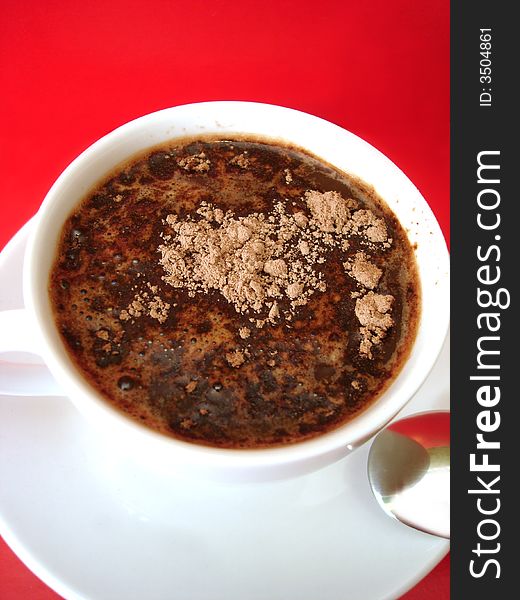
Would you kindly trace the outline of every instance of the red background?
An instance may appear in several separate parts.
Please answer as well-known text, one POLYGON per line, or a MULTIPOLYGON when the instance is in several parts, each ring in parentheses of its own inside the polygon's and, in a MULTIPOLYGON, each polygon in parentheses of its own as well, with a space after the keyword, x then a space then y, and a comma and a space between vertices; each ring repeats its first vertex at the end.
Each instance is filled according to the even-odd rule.
MULTIPOLYGON (((219 0, 155 0, 147 4, 139 0, 72 1, 68 0, 1 0, 0 5, 0 110, 3 120, 0 132, 1 197, 0 249, 38 207, 51 184, 69 162, 96 139, 129 119, 172 105, 205 100, 250 100, 279 104, 309 112, 339 124, 364 138, 396 162, 418 187, 432 207, 447 238, 449 228, 449 0, 318 0, 278 0, 274 2, 219 0)), ((24 567, 0 540, 0 598, 7 599, 51 600, 58 597, 24 567)), ((403 597, 407 600, 441 600, 449 598, 449 562, 446 558, 428 577, 403 597)))

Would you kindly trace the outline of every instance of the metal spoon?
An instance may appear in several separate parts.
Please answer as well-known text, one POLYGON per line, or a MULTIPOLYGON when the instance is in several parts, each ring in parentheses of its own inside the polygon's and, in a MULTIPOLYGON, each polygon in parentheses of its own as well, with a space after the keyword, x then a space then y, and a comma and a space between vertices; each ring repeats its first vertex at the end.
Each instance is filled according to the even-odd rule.
POLYGON ((368 464, 368 476, 372 490, 381 507, 391 516, 411 527, 445 538, 450 538, 450 411, 433 411, 414 415, 394 422, 376 436, 369 453, 368 464))

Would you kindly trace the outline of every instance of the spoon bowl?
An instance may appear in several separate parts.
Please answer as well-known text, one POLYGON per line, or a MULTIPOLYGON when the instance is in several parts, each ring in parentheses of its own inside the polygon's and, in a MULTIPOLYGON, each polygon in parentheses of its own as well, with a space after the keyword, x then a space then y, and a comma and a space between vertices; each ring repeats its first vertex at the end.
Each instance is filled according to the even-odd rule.
POLYGON ((373 493, 380 505, 387 514, 409 526, 431 534, 446 538, 450 536, 450 411, 431 411, 414 415, 394 422, 376 436, 369 453, 368 464, 368 476, 373 493))

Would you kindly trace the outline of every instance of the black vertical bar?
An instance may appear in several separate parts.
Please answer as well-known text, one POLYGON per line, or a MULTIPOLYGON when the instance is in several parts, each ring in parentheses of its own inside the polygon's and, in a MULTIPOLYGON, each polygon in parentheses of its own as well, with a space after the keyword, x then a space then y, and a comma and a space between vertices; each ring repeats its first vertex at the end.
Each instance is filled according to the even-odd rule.
POLYGON ((517 42, 520 36, 513 13, 514 3, 465 0, 451 3, 451 177, 452 234, 452 515, 451 595, 454 600, 507 599, 516 596, 514 581, 520 573, 513 530, 517 529, 516 500, 512 485, 516 483, 520 453, 520 429, 517 418, 520 393, 513 374, 520 369, 518 302, 517 288, 520 235, 520 193, 514 184, 520 168, 517 130, 520 111, 520 102, 515 92, 520 52, 517 42))

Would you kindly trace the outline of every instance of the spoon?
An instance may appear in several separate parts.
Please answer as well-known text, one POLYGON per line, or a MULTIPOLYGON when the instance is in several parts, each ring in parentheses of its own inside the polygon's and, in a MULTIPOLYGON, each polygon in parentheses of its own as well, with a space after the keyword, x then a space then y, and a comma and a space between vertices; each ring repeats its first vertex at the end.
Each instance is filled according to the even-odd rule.
POLYGON ((373 493, 383 510, 392 517, 416 529, 445 538, 450 538, 450 411, 432 411, 418 414, 395 421, 377 435, 370 449, 368 460, 368 476, 373 493))

